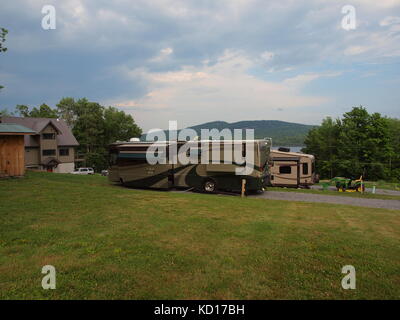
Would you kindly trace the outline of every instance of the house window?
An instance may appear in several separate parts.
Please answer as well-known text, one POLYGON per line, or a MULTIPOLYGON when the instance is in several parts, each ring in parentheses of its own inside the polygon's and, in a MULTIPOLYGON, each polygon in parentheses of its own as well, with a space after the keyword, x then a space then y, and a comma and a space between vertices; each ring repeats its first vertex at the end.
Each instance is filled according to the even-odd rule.
POLYGON ((282 174, 291 174, 291 166, 280 166, 279 169, 279 173, 282 174))
POLYGON ((309 171, 308 167, 308 163, 303 163, 302 166, 303 170, 301 171, 303 171, 303 175, 308 175, 308 171, 309 171))
POLYGON ((43 139, 48 140, 54 140, 55 138, 55 133, 45 133, 42 135, 43 139))
POLYGON ((42 155, 45 156, 55 156, 56 154, 56 150, 52 149, 44 149, 46 150, 42 150, 42 155))
POLYGON ((62 148, 64 149, 59 149, 59 155, 62 156, 69 156, 69 148, 62 148))

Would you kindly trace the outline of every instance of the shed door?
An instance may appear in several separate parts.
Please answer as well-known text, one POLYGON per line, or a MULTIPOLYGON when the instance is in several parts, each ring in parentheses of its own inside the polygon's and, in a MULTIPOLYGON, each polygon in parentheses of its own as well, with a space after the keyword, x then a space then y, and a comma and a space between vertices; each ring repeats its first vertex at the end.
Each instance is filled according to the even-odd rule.
POLYGON ((24 175, 25 170, 24 157, 24 136, 9 136, 4 136, 0 137, 0 173, 4 174, 7 176, 20 176, 24 175))

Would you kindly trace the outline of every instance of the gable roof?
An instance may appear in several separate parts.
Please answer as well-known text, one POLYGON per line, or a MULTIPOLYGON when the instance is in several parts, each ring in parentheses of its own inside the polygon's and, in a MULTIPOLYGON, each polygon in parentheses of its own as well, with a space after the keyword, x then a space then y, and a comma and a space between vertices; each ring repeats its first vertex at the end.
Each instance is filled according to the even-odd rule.
POLYGON ((24 126, 18 124, 12 123, 0 123, 0 134, 21 134, 19 135, 26 134, 36 134, 36 132, 24 126))
MULTIPOLYGON (((67 125, 64 120, 51 118, 42 118, 20 117, 0 117, 0 123, 12 123, 21 125, 26 127, 36 132, 36 134, 40 134, 40 132, 50 124, 54 126, 59 132, 56 137, 58 146, 78 146, 79 144, 73 134, 71 130, 67 125)), ((34 147, 39 146, 34 136, 25 136, 25 147, 34 147)))

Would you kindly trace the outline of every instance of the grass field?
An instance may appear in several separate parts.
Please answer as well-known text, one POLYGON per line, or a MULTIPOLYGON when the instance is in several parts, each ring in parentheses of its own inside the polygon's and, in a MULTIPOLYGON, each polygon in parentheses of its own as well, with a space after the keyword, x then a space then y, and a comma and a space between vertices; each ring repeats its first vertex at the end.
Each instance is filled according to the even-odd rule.
POLYGON ((296 192, 312 194, 328 195, 337 196, 341 196, 358 198, 371 199, 396 200, 400 200, 400 196, 393 195, 373 194, 369 192, 359 193, 361 192, 340 192, 333 190, 326 190, 304 189, 292 188, 272 187, 267 188, 268 191, 291 192, 296 192))
POLYGON ((350 207, 328 204, 313 204, 212 195, 135 190, 109 185, 103 176, 79 176, 31 172, 23 179, 0 180, 0 299, 9 299, 258 299, 400 299, 400 211, 350 207), (57 271, 57 290, 43 290, 41 286, 41 267, 48 264, 54 265, 57 271), (345 265, 354 265, 357 273, 357 290, 343 290, 341 286, 341 268, 345 265))

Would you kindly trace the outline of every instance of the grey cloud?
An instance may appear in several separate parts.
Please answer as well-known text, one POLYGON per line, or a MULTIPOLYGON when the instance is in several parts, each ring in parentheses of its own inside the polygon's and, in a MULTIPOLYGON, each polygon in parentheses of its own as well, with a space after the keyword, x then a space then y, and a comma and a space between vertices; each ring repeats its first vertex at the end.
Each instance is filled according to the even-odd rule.
MULTIPOLYGON (((201 67, 205 59, 213 66, 226 49, 244 52, 246 56, 256 61, 264 51, 274 52, 274 58, 260 64, 260 68, 272 69, 276 72, 289 68, 314 70, 329 64, 351 65, 355 61, 369 62, 371 57, 398 61, 398 57, 382 57, 383 53, 400 51, 396 32, 381 27, 378 23, 388 16, 400 16, 400 7, 374 6, 373 1, 355 1, 359 19, 363 22, 355 32, 346 32, 340 28, 341 14, 340 10, 345 1, 328 2, 320 0, 244 1, 124 1, 89 0, 56 1, 52 0, 30 1, 4 1, 0 13, 1 26, 8 28, 10 32, 6 43, 10 51, 0 57, 0 72, 13 75, 5 84, 6 88, 0 93, 1 105, 11 108, 18 103, 54 103, 64 96, 85 97, 101 101, 135 100, 143 96, 151 90, 148 81, 139 77, 125 77, 118 72, 122 67, 128 70, 144 68, 149 72, 161 72, 178 71, 184 66, 201 67), (57 10, 57 30, 44 31, 40 28, 41 8, 45 4, 54 4, 57 10), (367 47, 372 45, 372 49, 364 54, 344 56, 343 52, 351 46, 367 47), (161 62, 151 61, 165 47, 174 48, 171 56, 161 62), (385 39, 378 45, 382 49, 375 48, 376 38, 385 39)), ((198 94, 208 94, 211 88, 194 88, 198 94)))

